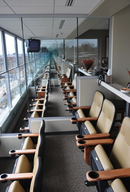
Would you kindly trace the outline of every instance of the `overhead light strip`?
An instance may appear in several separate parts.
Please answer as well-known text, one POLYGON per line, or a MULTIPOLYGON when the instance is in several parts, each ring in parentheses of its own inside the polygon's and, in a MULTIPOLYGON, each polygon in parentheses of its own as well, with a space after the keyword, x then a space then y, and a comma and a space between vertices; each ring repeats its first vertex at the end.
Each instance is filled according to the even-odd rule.
POLYGON ((76 0, 67 0, 65 6, 73 6, 73 5, 75 1, 76 0))
POLYGON ((62 20, 59 26, 59 29, 63 29, 62 28, 64 24, 65 20, 62 20))

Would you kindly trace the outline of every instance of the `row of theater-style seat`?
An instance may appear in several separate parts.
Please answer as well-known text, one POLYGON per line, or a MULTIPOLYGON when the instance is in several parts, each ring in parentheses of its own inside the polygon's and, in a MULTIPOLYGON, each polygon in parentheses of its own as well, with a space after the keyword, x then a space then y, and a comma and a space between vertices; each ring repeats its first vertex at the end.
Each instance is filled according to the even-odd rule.
POLYGON ((79 107, 76 106, 76 99, 74 103, 73 100, 73 95, 70 99, 67 93, 66 86, 62 85, 62 90, 66 96, 65 100, 67 100, 66 104, 68 105, 67 110, 71 111, 74 116, 71 120, 72 123, 76 123, 79 129, 79 135, 76 135, 76 142, 79 149, 84 152, 84 159, 87 164, 91 167, 92 171, 86 173, 87 180, 85 182, 86 186, 91 186, 96 185, 98 192, 123 192, 130 191, 130 158, 130 140, 128 139, 130 136, 130 117, 125 117, 122 122, 121 128, 117 136, 118 137, 113 138, 112 136, 114 125, 116 118, 116 114, 121 111, 117 109, 113 102, 105 98, 104 94, 97 90, 95 93, 93 101, 91 106, 87 106, 79 107))
MULTIPOLYGON (((11 149, 8 153, 12 156, 17 156, 14 166, 12 173, 13 174, 6 174, 4 173, 0 175, 0 181, 4 182, 9 180, 13 181, 10 186, 7 187, 6 192, 40 192, 42 183, 43 167, 44 147, 44 142, 45 122, 46 121, 42 120, 41 121, 39 129, 39 133, 19 133, 18 135, 18 139, 20 139, 24 138, 24 140, 22 144, 20 149, 11 149)), ((30 117, 44 117, 47 105, 48 97, 48 80, 45 86, 39 85, 41 86, 37 86, 37 98, 36 98, 32 100, 33 104, 30 104, 31 110, 26 111, 32 114, 31 115, 30 117)), ((20 131, 30 131, 30 127, 22 127, 21 126, 20 131)), ((28 118, 24 118, 24 120, 28 120, 28 118)))
MULTIPOLYGON (((29 113, 31 113, 30 117, 32 118, 32 117, 34 118, 43 117, 45 116, 46 108, 47 110, 48 94, 49 83, 48 80, 45 86, 43 86, 41 85, 37 87, 37 98, 33 99, 32 100, 33 104, 28 105, 32 108, 31 109, 26 111, 29 113)), ((27 116, 26 118, 25 116, 24 120, 28 120, 27 116)))
POLYGON ((33 192, 39 192, 41 188, 42 182, 43 167, 44 147, 44 137, 45 123, 42 119, 41 122, 39 129, 39 133, 37 134, 28 133, 24 134, 18 134, 18 138, 21 139, 21 138, 25 138, 21 147, 21 149, 17 150, 10 150, 9 154, 12 156, 16 155, 18 156, 15 162, 13 172, 12 174, 1 174, 0 179, 0 181, 4 181, 11 180, 13 181, 11 185, 7 187, 6 192, 24 192, 28 191, 33 192))

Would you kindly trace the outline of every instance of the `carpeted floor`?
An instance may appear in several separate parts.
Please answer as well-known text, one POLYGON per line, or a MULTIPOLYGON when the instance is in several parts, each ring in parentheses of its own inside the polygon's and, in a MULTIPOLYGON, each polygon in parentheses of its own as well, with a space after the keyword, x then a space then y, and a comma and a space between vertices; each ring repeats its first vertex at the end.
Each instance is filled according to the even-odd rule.
MULTIPOLYGON (((13 158, 0 158, 0 174, 5 173, 12 173, 15 161, 15 159, 13 158)), ((4 183, 0 182, 0 192, 5 192, 7 186, 9 186, 12 182, 13 181, 8 181, 4 183)))
POLYGON ((75 136, 74 134, 70 134, 68 135, 56 135, 46 136, 45 147, 44 168, 43 173, 42 192, 72 192, 80 192, 78 191, 85 192, 97 192, 96 187, 86 187, 84 183, 86 179, 86 172, 92 169, 85 163, 84 158, 83 152, 80 151, 77 147, 75 140, 75 136))
POLYGON ((62 92, 61 93, 61 88, 59 86, 55 86, 51 88, 52 92, 53 93, 49 94, 48 100, 47 107, 46 117, 50 117, 54 116, 52 117, 57 116, 55 117, 62 116, 72 116, 72 113, 71 113, 67 111, 66 112, 67 106, 63 104, 67 103, 66 102, 66 100, 63 100, 63 96, 64 96, 62 92))

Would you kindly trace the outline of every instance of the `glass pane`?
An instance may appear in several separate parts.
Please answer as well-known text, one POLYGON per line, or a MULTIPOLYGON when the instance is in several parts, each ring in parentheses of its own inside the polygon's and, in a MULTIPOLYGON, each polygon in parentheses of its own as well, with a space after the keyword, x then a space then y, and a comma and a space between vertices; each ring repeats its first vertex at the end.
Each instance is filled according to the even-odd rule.
POLYGON ((10 89, 11 96, 12 106, 14 106, 17 102, 20 97, 19 82, 19 73, 18 69, 14 69, 10 71, 9 74, 10 89))
POLYGON ((7 61, 8 69, 10 69, 17 66, 16 59, 15 43, 15 38, 13 36, 6 34, 5 35, 6 45, 7 57, 7 61))
POLYGON ((77 40, 75 39, 68 39, 66 40, 65 41, 65 59, 69 61, 73 61, 72 62, 77 60, 77 40))
POLYGON ((88 69, 92 67, 97 66, 98 60, 98 40, 96 39, 79 39, 79 49, 78 47, 79 55, 79 64, 82 68, 82 65, 85 69, 89 70, 88 69))
POLYGON ((24 42, 25 55, 25 60, 27 64, 29 60, 28 58, 28 54, 27 51, 26 42, 24 42))
MULTIPOLYGON (((1 72, 5 71, 4 64, 4 60, 2 46, 2 41, 1 37, 2 39, 1 32, 0 30, 0 72, 1 72)), ((1 77, 0 79, 1 81, 1 77)))
POLYGON ((0 87, 0 127, 8 115, 9 114, 8 101, 7 94, 6 79, 6 74, 4 74, 1 76, 0 87))
POLYGON ((26 89, 25 76, 25 67, 24 66, 20 66, 20 93, 23 94, 24 93, 26 89))
POLYGON ((106 58, 105 45, 106 44, 105 42, 106 36, 109 36, 109 32, 108 19, 100 18, 84 18, 84 19, 81 25, 80 23, 80 19, 82 18, 79 18, 79 24, 78 29, 79 33, 78 44, 78 60, 80 67, 82 67, 88 71, 90 73, 94 75, 98 75, 102 73, 102 64, 104 63, 104 59, 107 67, 108 62, 108 58, 106 58))
POLYGON ((22 40, 17 39, 18 53, 18 57, 19 65, 23 64, 24 62, 23 49, 22 44, 22 40))

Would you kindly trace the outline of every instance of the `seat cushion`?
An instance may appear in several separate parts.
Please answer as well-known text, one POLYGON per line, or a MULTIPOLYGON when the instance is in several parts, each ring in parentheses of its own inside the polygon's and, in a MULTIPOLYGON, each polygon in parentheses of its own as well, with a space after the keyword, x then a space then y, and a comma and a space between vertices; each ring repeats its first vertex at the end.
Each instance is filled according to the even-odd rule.
POLYGON ((9 187, 8 192, 25 192, 25 191, 21 185, 20 185, 19 181, 14 181, 14 183, 13 181, 9 187))
POLYGON ((98 162, 98 160, 101 164, 104 170, 109 170, 114 169, 114 168, 107 155, 105 151, 102 146, 103 145, 97 145, 94 150, 95 150, 95 151, 97 155, 98 156, 94 159, 98 162))
POLYGON ((72 98, 72 102, 75 103, 77 102, 77 100, 74 96, 74 98, 72 98))
POLYGON ((83 109, 78 109, 77 112, 78 117, 77 115, 77 117, 81 118, 85 118, 85 116, 82 110, 83 109))
POLYGON ((90 121, 85 121, 84 125, 85 125, 84 129, 87 129, 88 133, 91 134, 96 134, 97 133, 94 127, 91 123, 90 121))
POLYGON ((75 96, 76 95, 72 92, 71 92, 67 95, 71 96, 75 96))
POLYGON ((30 137, 26 137, 28 138, 25 138, 24 143, 22 147, 22 149, 34 149, 35 147, 33 142, 31 138, 30 137))
POLYGON ((15 173, 22 173, 31 172, 32 171, 32 167, 31 164, 25 155, 20 155, 22 156, 18 157, 18 161, 17 159, 16 164, 15 173))
POLYGON ((112 188, 114 192, 127 192, 127 191, 124 185, 120 179, 115 179, 111 184, 111 188, 112 188))
POLYGON ((39 117, 38 113, 35 111, 34 111, 31 116, 31 117, 35 117, 33 118, 38 117, 39 117))

